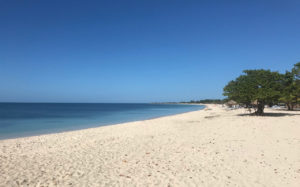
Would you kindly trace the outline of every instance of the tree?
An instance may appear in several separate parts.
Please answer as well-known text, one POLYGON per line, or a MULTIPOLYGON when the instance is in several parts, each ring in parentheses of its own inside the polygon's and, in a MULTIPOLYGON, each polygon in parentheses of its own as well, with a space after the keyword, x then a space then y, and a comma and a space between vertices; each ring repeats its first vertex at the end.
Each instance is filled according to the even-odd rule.
POLYGON ((293 69, 292 70, 293 76, 294 74, 295 84, 295 93, 294 91, 296 98, 296 103, 299 103, 300 101, 300 62, 299 62, 295 64, 293 69))
POLYGON ((295 105, 297 104, 297 101, 299 97, 299 88, 300 88, 296 81, 295 74, 292 70, 292 72, 287 71, 283 76, 282 88, 280 101, 285 103, 287 105, 288 109, 289 110, 293 110, 295 105))
POLYGON ((295 64, 293 70, 292 68, 292 72, 295 76, 296 80, 300 80, 300 62, 299 62, 295 64))
POLYGON ((280 90, 282 87, 282 76, 277 72, 272 72, 269 70, 265 70, 261 69, 259 70, 246 70, 242 71, 246 74, 240 76, 234 80, 229 82, 224 88, 224 95, 228 97, 228 99, 233 100, 241 104, 246 106, 247 108, 254 107, 256 115, 263 115, 265 105, 268 104, 277 102, 280 97, 280 90))

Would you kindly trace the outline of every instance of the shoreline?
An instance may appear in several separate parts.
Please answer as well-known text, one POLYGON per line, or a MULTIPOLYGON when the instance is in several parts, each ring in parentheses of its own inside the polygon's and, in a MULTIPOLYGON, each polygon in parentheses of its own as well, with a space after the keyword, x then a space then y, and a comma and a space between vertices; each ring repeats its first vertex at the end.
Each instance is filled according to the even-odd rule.
POLYGON ((97 126, 97 124, 95 124, 95 126, 84 128, 75 129, 67 130, 63 130, 56 132, 43 133, 39 134, 30 135, 26 135, 18 137, 4 138, 0 138, 0 142, 4 140, 18 139, 21 138, 28 138, 38 136, 48 135, 64 133, 75 131, 85 130, 88 129, 92 129, 104 127, 109 126, 121 125, 127 123, 138 122, 142 122, 144 121, 156 119, 165 117, 169 117, 173 116, 187 113, 192 112, 203 110, 207 107, 206 106, 205 104, 196 104, 194 105, 199 105, 204 107, 202 109, 198 109, 193 111, 189 111, 175 114, 165 115, 156 117, 152 117, 148 119, 140 120, 135 120, 118 123, 110 123, 103 125, 97 126))
POLYGON ((1 142, 1 141, 10 140, 22 139, 26 138, 37 137, 51 135, 55 135, 67 133, 72 132, 88 130, 96 129, 101 128, 112 126, 117 126, 129 123, 144 122, 149 120, 153 120, 166 117, 170 117, 185 114, 200 111, 205 109, 206 107, 207 106, 200 104, 205 107, 204 108, 199 110, 191 111, 175 114, 167 115, 165 116, 155 117, 143 120, 136 120, 127 122, 119 123, 109 124, 100 126, 84 128, 83 129, 69 130, 58 132, 48 133, 36 135, 28 136, 23 136, 19 137, 11 138, 0 139, 0 144, 1 142))
POLYGON ((244 109, 226 110, 218 105, 206 105, 206 109, 151 119, 86 129, 74 131, 4 140, 0 140, 0 186, 20 186, 24 185, 35 186, 135 186, 229 186, 298 186, 300 182, 300 125, 300 112, 279 111, 266 109, 268 113, 275 113, 281 115, 271 116, 249 116, 244 109))

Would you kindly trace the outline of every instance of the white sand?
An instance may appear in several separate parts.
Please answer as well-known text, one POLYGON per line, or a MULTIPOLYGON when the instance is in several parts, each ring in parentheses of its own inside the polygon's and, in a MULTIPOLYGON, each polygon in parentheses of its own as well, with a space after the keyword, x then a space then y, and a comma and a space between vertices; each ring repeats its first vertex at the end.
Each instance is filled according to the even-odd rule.
POLYGON ((300 186, 300 112, 293 112, 275 111, 286 115, 267 117, 237 116, 247 112, 243 109, 227 111, 218 106, 209 105, 208 109, 177 115, 142 121, 70 132, 0 141, 0 186, 16 186, 20 185, 39 186, 129 186, 261 186, 300 186))

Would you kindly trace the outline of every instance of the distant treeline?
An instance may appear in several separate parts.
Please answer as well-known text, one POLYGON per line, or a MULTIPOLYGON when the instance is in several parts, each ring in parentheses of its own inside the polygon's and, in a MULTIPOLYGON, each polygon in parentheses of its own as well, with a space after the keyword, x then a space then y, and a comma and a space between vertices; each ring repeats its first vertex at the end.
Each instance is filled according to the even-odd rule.
POLYGON ((211 104, 223 104, 227 102, 227 100, 225 99, 205 99, 203 100, 192 100, 188 102, 181 102, 184 103, 196 103, 211 104))

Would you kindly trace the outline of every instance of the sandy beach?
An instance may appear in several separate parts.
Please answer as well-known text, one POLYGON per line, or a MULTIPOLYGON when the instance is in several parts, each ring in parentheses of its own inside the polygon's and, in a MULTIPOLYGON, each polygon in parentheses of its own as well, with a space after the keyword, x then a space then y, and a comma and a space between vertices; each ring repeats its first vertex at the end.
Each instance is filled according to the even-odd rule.
POLYGON ((263 117, 249 116, 245 109, 227 110, 218 105, 207 105, 207 109, 177 115, 148 120, 69 132, 6 140, 0 140, 0 186, 120 186, 281 186, 300 186, 300 112, 294 112, 266 109, 268 115, 263 117))

